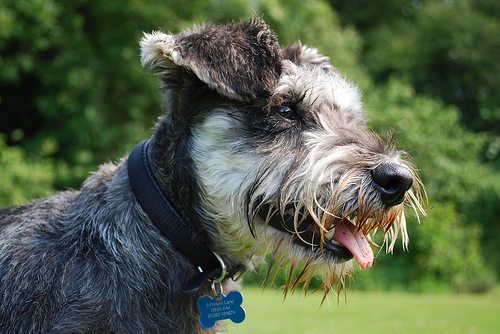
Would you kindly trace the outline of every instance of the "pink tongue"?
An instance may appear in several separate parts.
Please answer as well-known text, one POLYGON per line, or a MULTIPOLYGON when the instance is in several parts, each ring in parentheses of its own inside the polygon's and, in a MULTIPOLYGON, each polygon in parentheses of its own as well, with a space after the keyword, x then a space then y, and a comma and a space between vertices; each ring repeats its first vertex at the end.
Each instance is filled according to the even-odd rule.
POLYGON ((374 262, 374 255, 372 250, 370 246, 363 233, 359 231, 353 234, 355 227, 350 223, 346 221, 341 222, 343 223, 338 224, 335 228, 334 236, 333 237, 336 241, 341 243, 350 250, 363 270, 371 267, 374 262))

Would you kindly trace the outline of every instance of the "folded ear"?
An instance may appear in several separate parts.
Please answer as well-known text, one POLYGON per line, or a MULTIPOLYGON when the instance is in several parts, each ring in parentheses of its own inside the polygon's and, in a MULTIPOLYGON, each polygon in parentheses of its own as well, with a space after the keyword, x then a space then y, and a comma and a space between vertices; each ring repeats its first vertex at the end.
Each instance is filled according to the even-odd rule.
POLYGON ((246 100, 267 97, 271 94, 281 75, 282 61, 282 54, 275 34, 265 22, 258 19, 237 23, 233 23, 223 26, 205 24, 177 34, 167 34, 160 32, 146 33, 140 43, 142 52, 141 56, 142 64, 149 67, 154 73, 158 75, 165 88, 172 88, 182 84, 186 79, 186 70, 195 74, 197 78, 221 94, 235 99, 246 100))

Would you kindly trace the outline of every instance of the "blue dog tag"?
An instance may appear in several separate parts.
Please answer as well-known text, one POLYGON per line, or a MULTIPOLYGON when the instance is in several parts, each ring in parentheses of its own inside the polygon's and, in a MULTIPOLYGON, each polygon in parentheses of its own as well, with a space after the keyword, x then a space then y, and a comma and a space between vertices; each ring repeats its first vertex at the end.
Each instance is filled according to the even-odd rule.
POLYGON ((231 291, 226 296, 219 292, 216 297, 203 296, 198 299, 197 304, 199 310, 201 311, 200 322, 203 327, 208 328, 213 327, 218 320, 230 319, 233 323, 240 323, 244 320, 246 313, 244 309, 241 305, 243 300, 243 296, 241 292, 237 291, 231 291))

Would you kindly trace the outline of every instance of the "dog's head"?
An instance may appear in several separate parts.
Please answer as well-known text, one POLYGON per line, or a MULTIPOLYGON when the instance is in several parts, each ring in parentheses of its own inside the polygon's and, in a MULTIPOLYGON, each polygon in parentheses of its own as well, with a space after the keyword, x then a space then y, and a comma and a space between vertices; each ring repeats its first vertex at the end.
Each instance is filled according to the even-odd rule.
POLYGON ((420 181, 413 167, 403 158, 406 154, 395 150, 392 139, 385 141, 367 128, 358 89, 344 78, 317 50, 297 44, 283 49, 279 46, 276 36, 262 20, 254 20, 220 26, 206 24, 178 34, 147 33, 141 42, 143 63, 158 75, 165 93, 166 114, 159 122, 154 139, 153 154, 159 162, 164 186, 187 217, 210 235, 210 245, 230 263, 248 263, 249 257, 271 253, 276 268, 289 263, 292 269, 287 287, 294 287, 301 282, 308 282, 314 274, 323 274, 325 291, 343 285, 343 277, 352 271, 355 258, 362 268, 369 268, 375 259, 369 243, 371 234, 383 230, 389 250, 393 247, 397 235, 401 233, 404 244, 408 241, 404 212, 405 204, 421 212, 420 181), (298 275, 292 275, 297 268, 302 268, 298 275))

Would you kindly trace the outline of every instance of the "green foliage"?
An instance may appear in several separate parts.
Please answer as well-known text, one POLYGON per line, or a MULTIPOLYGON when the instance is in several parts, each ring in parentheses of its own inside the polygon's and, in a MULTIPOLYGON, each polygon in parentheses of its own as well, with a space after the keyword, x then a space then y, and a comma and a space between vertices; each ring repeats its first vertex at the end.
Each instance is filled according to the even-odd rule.
POLYGON ((363 1, 357 0, 347 2, 331 0, 334 5, 342 10, 343 22, 353 22, 364 31, 365 51, 362 60, 377 83, 384 82, 394 73, 405 77, 418 92, 428 94, 443 100, 447 104, 459 106, 463 123, 472 130, 490 132, 487 149, 483 152, 485 158, 500 164, 500 99, 497 93, 500 87, 500 63, 497 56, 500 52, 500 22, 499 18, 500 8, 497 2, 489 0, 431 1, 416 1, 410 0, 387 2, 380 6, 367 7, 363 1))
POLYGON ((476 224, 466 226, 452 203, 440 203, 440 206, 435 206, 424 224, 415 229, 414 233, 417 266, 416 270, 421 277, 420 282, 432 280, 438 280, 441 285, 447 285, 453 289, 460 292, 470 291, 477 292, 494 288, 495 284, 493 272, 485 267, 486 264, 482 258, 479 241, 480 235, 480 226, 476 224))
POLYGON ((22 128, 26 135, 20 142, 32 156, 39 152, 39 143, 48 140, 55 143, 53 157, 66 160, 71 167, 75 166, 70 179, 62 180, 64 185, 77 187, 95 165, 107 159, 120 157, 133 143, 146 136, 145 131, 159 113, 155 79, 145 74, 138 61, 138 41, 144 28, 154 28, 140 25, 143 18, 133 2, 75 1, 71 2, 51 0, 46 1, 30 0, 17 1, 5 0, 1 5, 0 26, 5 26, 0 44, 1 59, 0 76, 1 108, 5 111, 0 114, 0 131, 9 134, 13 129, 22 128))
POLYGON ((0 134, 0 175, 2 176, 0 184, 0 207, 23 203, 35 198, 47 196, 53 192, 54 174, 54 165, 50 159, 41 159, 34 161, 27 158, 24 150, 20 147, 8 147, 5 143, 5 136, 0 134))
POLYGON ((299 40, 308 45, 319 49, 321 53, 331 57, 331 62, 345 74, 354 75, 359 75, 358 65, 358 61, 361 50, 362 41, 356 31, 352 27, 341 28, 338 16, 325 1, 308 1, 296 0, 290 1, 268 0, 261 3, 265 19, 276 31, 280 40, 283 45, 292 44, 299 40), (320 31, 325 33, 317 33, 320 31))

